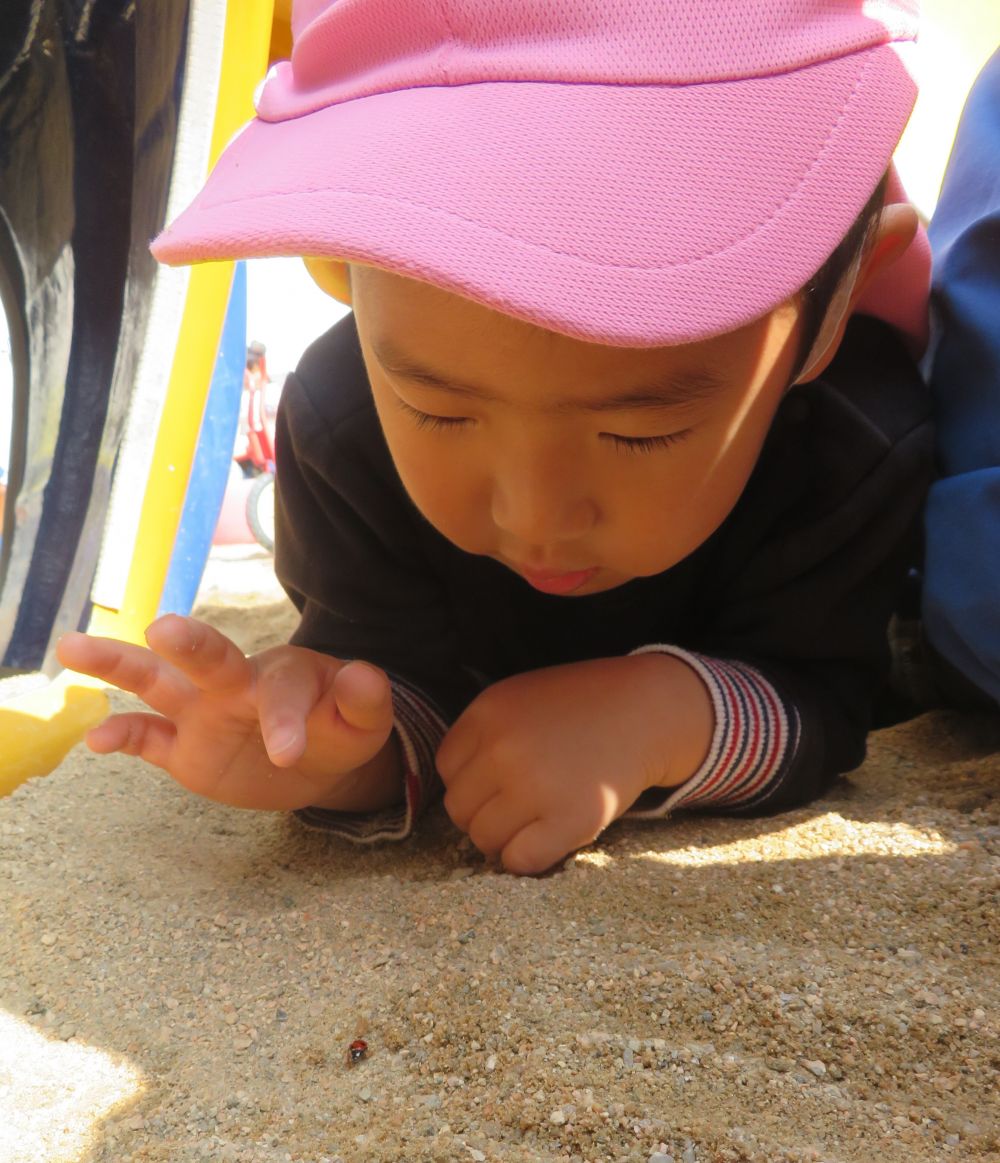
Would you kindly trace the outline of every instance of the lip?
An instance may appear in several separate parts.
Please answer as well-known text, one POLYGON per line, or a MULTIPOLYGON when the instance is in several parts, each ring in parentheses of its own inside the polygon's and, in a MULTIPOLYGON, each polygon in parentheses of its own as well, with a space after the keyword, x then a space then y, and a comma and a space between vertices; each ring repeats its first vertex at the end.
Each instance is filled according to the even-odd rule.
POLYGON ((532 570, 522 567, 515 568, 528 583, 541 592, 564 595, 573 592, 590 580, 597 572, 597 566, 583 570, 566 572, 532 570))

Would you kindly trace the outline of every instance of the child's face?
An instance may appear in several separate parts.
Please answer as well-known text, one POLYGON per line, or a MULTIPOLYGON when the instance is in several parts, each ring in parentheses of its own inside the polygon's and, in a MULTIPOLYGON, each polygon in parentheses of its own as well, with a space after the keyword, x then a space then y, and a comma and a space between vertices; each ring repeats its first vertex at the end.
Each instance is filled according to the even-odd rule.
POLYGON ((799 312, 793 301, 739 331, 689 345, 650 349, 620 348, 587 343, 541 329, 426 284, 369 267, 353 267, 352 288, 358 330, 380 420, 400 478, 417 508, 438 531, 466 552, 495 558, 546 592, 579 595, 599 592, 670 568, 704 542, 731 511, 744 488, 791 375, 798 348, 799 312))

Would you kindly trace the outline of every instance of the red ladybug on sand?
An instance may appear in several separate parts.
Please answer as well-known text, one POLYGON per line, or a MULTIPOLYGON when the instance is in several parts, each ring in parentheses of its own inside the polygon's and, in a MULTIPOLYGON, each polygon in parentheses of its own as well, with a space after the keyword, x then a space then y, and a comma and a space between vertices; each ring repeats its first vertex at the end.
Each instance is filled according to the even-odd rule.
POLYGON ((349 1059, 348 1058, 349 1065, 354 1065, 360 1062, 366 1057, 368 1050, 368 1046, 367 1042, 360 1038, 356 1038, 350 1045, 348 1049, 349 1059))

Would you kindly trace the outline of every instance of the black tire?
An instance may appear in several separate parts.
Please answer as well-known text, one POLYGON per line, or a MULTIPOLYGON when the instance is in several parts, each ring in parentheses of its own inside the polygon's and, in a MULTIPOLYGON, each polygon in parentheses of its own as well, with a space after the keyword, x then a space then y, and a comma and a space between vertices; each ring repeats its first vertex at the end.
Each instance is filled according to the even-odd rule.
POLYGON ((248 496, 246 508, 247 521, 258 543, 267 551, 273 553, 274 547, 274 475, 269 473, 264 473, 257 478, 248 496))

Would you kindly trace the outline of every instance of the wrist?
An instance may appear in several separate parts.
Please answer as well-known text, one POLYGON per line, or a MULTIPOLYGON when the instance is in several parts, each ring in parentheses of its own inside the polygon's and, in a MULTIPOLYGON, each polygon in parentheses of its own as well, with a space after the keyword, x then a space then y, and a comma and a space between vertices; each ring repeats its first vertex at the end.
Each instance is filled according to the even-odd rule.
POLYGON ((674 788, 684 783, 701 768, 709 754, 715 730, 715 713, 710 692, 700 675, 682 659, 670 654, 645 652, 628 656, 644 678, 649 694, 649 716, 657 726, 654 745, 655 751, 647 779, 647 787, 674 788))

